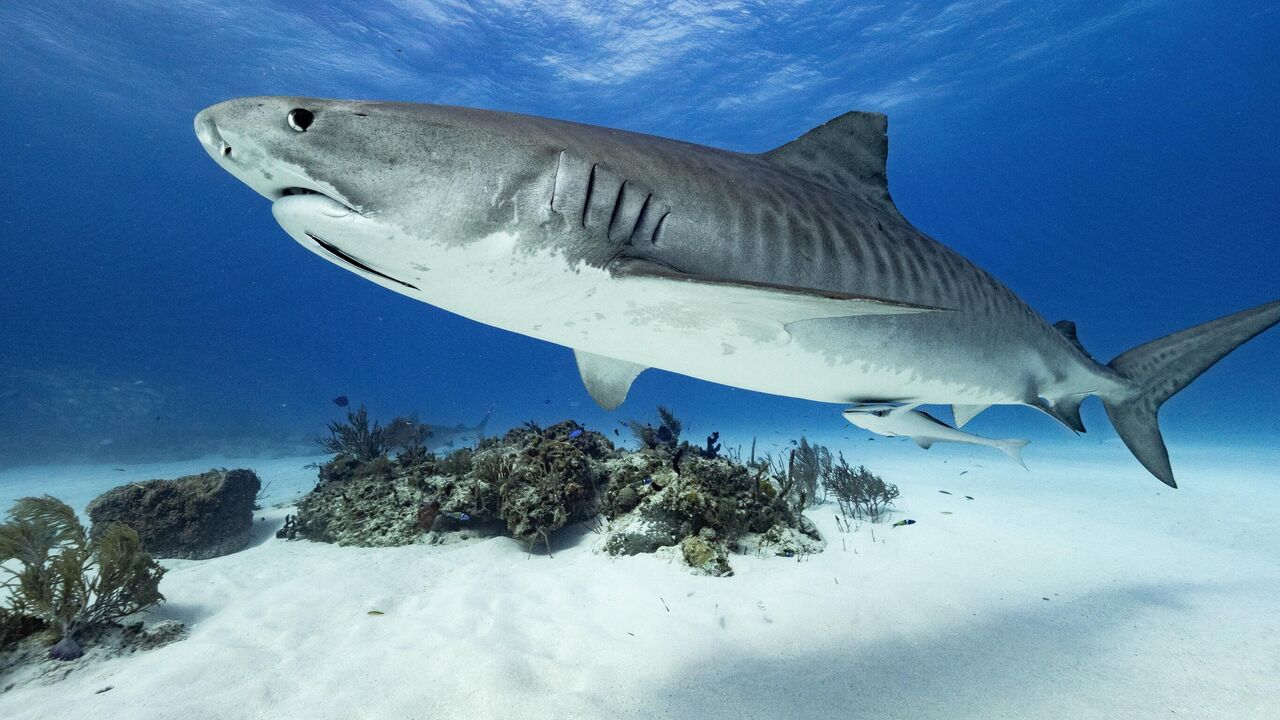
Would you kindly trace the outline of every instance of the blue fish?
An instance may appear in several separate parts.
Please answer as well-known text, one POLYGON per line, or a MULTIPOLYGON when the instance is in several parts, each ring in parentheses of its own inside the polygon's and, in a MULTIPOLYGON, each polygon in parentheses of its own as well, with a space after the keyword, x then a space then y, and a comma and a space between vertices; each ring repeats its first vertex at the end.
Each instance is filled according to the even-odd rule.
POLYGON ((917 522, 913 519, 905 519, 894 523, 891 527, 898 527, 912 525, 917 522))
POLYGON ((583 429, 575 429, 569 433, 568 437, 572 439, 580 437, 583 433, 583 429))
POLYGON ((470 520, 471 516, 464 512, 449 512, 444 514, 445 516, 456 520, 465 522, 470 520))
POLYGON ((347 407, 349 404, 349 399, 344 395, 340 395, 331 400, 334 404, 340 407, 347 407))

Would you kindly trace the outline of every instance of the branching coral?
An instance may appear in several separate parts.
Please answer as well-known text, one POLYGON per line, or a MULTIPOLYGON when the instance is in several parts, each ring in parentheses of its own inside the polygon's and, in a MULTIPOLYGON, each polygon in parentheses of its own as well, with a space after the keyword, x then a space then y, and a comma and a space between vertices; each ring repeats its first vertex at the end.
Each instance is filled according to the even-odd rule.
POLYGON ((657 411, 660 421, 657 427, 634 419, 627 421, 628 427, 645 448, 652 449, 666 448, 673 450, 680 444, 679 437, 682 430, 682 424, 670 409, 664 406, 658 406, 657 411))
POLYGON ((797 447, 791 453, 789 461, 788 475, 794 482, 792 490, 796 504, 803 508, 819 503, 818 495, 821 485, 820 481, 830 475, 833 464, 831 452, 826 447, 810 443, 802 436, 797 447))
POLYGON ((3 567, 11 575, 2 585, 8 592, 8 604, 13 613, 37 617, 59 630, 62 639, 50 650, 50 657, 61 660, 75 659, 84 653, 75 635, 92 627, 108 624, 164 601, 158 587, 165 570, 142 549, 136 531, 118 522, 109 525, 92 541, 70 506, 50 496, 22 498, 9 510, 8 521, 0 526, 0 563, 16 562, 3 567))
POLYGON ((886 482, 863 466, 851 467, 841 454, 837 462, 832 465, 831 470, 823 479, 824 485, 829 492, 836 497, 842 514, 846 517, 866 518, 874 522, 878 520, 899 495, 897 486, 886 482))
POLYGON ((361 462, 369 462, 386 454, 390 448, 385 430, 376 421, 370 424, 365 406, 361 406, 357 411, 347 410, 347 422, 335 421, 328 424, 329 436, 316 439, 318 443, 324 449, 337 455, 348 455, 361 462))

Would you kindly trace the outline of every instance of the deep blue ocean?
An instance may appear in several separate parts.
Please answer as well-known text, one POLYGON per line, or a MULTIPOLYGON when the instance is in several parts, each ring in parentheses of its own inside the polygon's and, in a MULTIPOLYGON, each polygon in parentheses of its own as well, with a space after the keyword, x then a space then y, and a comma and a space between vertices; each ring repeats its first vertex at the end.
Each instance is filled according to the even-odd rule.
MULTIPOLYGON (((992 272, 1049 320, 1074 319, 1084 344, 1103 361, 1155 337, 1280 297, 1280 141, 1280 8, 1273 2, 943 2, 487 3, 386 1, 356 3, 45 1, 0 4, 0 258, 0 466, 57 460, 173 457, 237 447, 267 452, 306 443, 341 412, 330 400, 344 394, 382 420, 411 411, 430 423, 473 423, 493 408, 492 428, 571 417, 603 429, 670 404, 698 435, 722 426, 744 434, 844 433, 839 407, 745 392, 654 370, 640 377, 622 409, 606 414, 586 396, 569 350, 472 322, 389 292, 303 250, 275 224, 266 201, 209 161, 191 129, 196 111, 232 96, 275 94, 448 103, 550 116, 755 153, 774 147, 849 109, 880 111, 890 116, 889 184, 894 200, 910 222, 992 272)), ((1160 417, 1176 463, 1179 446, 1280 445, 1280 330, 1239 349, 1166 406, 1160 417)), ((1115 437, 1099 405, 1086 405, 1087 441, 1030 408, 997 408, 970 426, 984 434, 1081 443, 1115 437)))

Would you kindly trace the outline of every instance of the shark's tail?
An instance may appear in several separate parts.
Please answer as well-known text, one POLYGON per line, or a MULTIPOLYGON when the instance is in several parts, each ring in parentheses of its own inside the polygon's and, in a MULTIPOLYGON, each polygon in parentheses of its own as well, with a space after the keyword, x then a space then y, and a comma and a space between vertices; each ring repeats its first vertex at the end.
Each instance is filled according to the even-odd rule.
POLYGON ((995 440, 995 447, 1015 461, 1025 469, 1028 469, 1021 456, 1021 452, 1024 447, 1029 444, 1029 440, 1013 439, 995 440))
POLYGON ((1280 322, 1280 300, 1236 313, 1156 340, 1128 351, 1111 361, 1108 365, 1131 384, 1126 393, 1101 396, 1106 411, 1121 439, 1147 470, 1170 487, 1176 487, 1166 448, 1158 426, 1157 413, 1162 404, 1235 348, 1280 322))

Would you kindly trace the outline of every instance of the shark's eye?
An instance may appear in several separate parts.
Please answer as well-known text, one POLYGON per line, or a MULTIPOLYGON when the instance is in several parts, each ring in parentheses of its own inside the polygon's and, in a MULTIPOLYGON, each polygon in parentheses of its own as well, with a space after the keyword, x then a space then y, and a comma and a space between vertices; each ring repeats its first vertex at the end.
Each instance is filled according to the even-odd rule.
POLYGON ((287 120, 290 127, 296 131, 301 132, 305 132, 314 121, 314 117, 313 113, 305 109, 298 108, 290 111, 287 116, 287 120))

